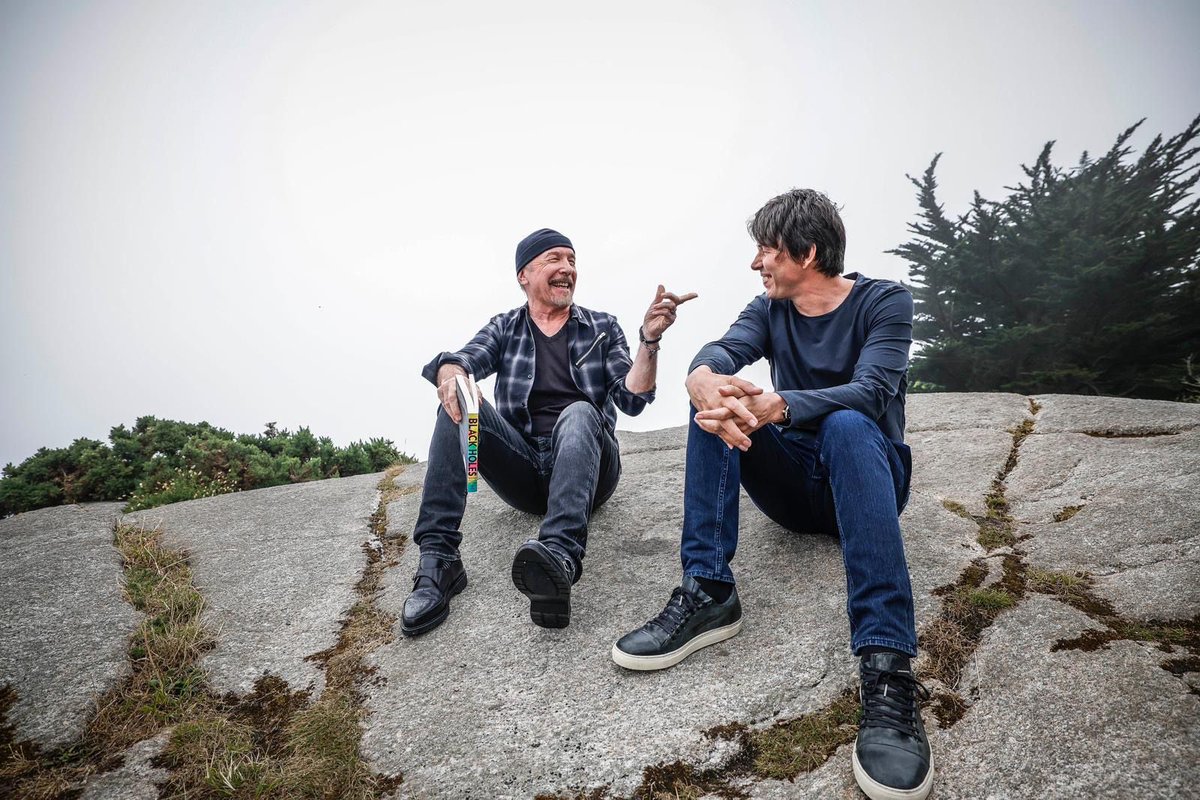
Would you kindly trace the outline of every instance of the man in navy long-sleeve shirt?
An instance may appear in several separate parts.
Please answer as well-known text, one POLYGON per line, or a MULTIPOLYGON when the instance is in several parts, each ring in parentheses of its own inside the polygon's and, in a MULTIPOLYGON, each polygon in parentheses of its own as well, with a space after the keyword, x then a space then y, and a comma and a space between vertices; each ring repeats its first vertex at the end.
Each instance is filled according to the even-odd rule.
POLYGON ((912 334, 913 303, 910 293, 898 283, 843 273, 845 230, 836 207, 824 194, 810 190, 793 190, 768 202, 747 225, 758 246, 751 268, 760 273, 766 293, 754 298, 722 338, 705 346, 692 362, 687 382, 692 408, 688 435, 681 553, 683 580, 660 615, 618 640, 611 652, 616 663, 631 670, 667 669, 700 649, 736 635, 741 627, 741 608, 730 567, 738 542, 738 483, 765 514, 789 530, 839 535, 847 576, 851 647, 859 658, 863 714, 853 759, 856 780, 869 797, 922 800, 932 787, 932 760, 918 705, 925 691, 912 674, 910 659, 917 654, 912 594, 898 519, 908 497, 911 457, 904 442, 906 373, 912 334), (775 391, 767 392, 733 374, 764 357, 769 361, 775 391))

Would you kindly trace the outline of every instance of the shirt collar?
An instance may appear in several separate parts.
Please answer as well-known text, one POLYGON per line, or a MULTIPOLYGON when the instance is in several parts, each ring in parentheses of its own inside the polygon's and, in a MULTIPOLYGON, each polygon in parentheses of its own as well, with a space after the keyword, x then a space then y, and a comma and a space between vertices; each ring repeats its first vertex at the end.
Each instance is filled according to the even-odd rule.
MULTIPOLYGON (((589 327, 592 327, 591 322, 588 315, 584 314, 578 304, 573 303, 570 308, 570 319, 589 327)), ((525 315, 528 319, 530 315, 528 301, 522 308, 525 315)))
POLYGON ((587 315, 584 314, 578 305, 573 303, 570 310, 571 312, 571 317, 578 322, 584 325, 591 327, 590 321, 587 315))

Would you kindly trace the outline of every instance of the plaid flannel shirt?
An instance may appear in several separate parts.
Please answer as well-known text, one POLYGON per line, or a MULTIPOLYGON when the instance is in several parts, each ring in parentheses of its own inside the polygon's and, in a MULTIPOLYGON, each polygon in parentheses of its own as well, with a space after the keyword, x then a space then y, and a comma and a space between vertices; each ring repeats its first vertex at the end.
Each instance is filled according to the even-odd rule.
MULTIPOLYGON (((498 413, 526 437, 532 437, 532 419, 527 403, 533 386, 535 366, 535 346, 527 304, 493 317, 460 351, 439 353, 424 368, 421 375, 436 385, 437 370, 445 363, 459 364, 479 381, 496 372, 495 405, 498 413)), ((614 316, 572 305, 567 323, 571 373, 578 388, 602 413, 610 431, 615 431, 618 408, 629 416, 637 416, 654 398, 654 389, 637 395, 625 387, 625 378, 632 364, 626 339, 614 316)))

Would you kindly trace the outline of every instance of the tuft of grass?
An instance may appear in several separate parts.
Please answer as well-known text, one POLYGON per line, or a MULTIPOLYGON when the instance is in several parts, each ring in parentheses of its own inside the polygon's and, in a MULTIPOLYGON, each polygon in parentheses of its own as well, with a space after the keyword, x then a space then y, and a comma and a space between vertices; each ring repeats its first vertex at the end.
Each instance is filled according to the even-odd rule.
MULTIPOLYGON (((965 665, 977 647, 983 633, 1001 613, 1016 606, 1024 596, 1028 579, 1023 561, 1018 555, 1006 555, 1003 559, 1002 573, 994 586, 982 586, 989 573, 985 559, 980 559, 967 567, 956 582, 935 590, 934 594, 942 599, 941 614, 923 629, 919 636, 920 656, 916 665, 917 672, 923 677, 933 678, 952 690, 958 685, 965 665)), ((948 713, 938 717, 951 726, 961 716, 948 713)))
POLYGON ((287 729, 289 753, 282 766, 287 797, 320 797, 373 798, 379 795, 382 782, 379 777, 366 768, 359 755, 360 725, 364 712, 357 701, 343 692, 335 692, 334 696, 322 699, 312 707, 297 714, 287 729))
POLYGON ((697 800, 706 793, 705 787, 701 785, 703 779, 693 766, 680 761, 662 764, 644 769, 642 783, 633 794, 633 800, 697 800))
POLYGON ((1012 595, 1000 589, 992 588, 983 588, 970 592, 967 596, 968 602, 977 607, 989 611, 997 611, 1013 607, 1017 601, 1012 595))
POLYGON ((172 732, 167 749, 159 759, 160 765, 171 769, 171 776, 165 788, 168 794, 210 796, 214 792, 227 796, 235 796, 244 786, 247 790, 259 783, 265 772, 261 758, 255 754, 253 728, 247 723, 234 721, 225 713, 211 709, 176 726, 172 732))
POLYGON ((30 797, 51 797, 56 795, 47 792, 48 780, 57 780, 57 773, 42 764, 37 746, 27 741, 17 742, 15 725, 9 724, 7 715, 18 697, 10 685, 5 684, 0 687, 0 797, 7 797, 6 789, 19 787, 30 797))
POLYGON ((1053 515, 1053 520, 1056 522, 1064 522, 1070 519, 1078 513, 1083 507, 1081 504, 1076 506, 1069 506, 1065 507, 1053 515))
POLYGON ((1032 591, 1060 596, 1075 595, 1081 595, 1090 587, 1090 577, 1087 573, 1077 572, 1070 573, 1033 568, 1028 571, 1028 588, 1032 591))
POLYGON ((945 509, 965 519, 975 520, 964 504, 948 499, 943 499, 942 504, 945 509))
POLYGON ((824 709, 752 734, 751 742, 756 754, 753 761, 754 773, 761 777, 783 780, 793 779, 800 773, 810 771, 826 762, 838 747, 854 740, 861 712, 857 692, 849 688, 824 709))
POLYGON ((1096 430, 1081 431, 1083 434, 1094 438, 1123 439, 1155 438, 1159 437, 1179 435, 1182 431, 1176 430, 1145 430, 1132 432, 1118 431, 1111 429, 1100 429, 1096 430))
POLYGON ((1094 581, 1089 573, 1080 571, 1070 572, 1035 569, 1029 570, 1029 586, 1031 590, 1050 595, 1086 614, 1093 619, 1106 624, 1121 619, 1112 605, 1092 592, 1094 581))
POLYGON ((923 677, 932 677, 949 686, 956 686, 961 677, 962 670, 976 646, 977 642, 971 639, 961 625, 945 616, 936 619, 924 628, 919 635, 919 657, 914 669, 923 677))
POLYGON ((1086 572, 1062 572, 1032 568, 1028 573, 1028 585, 1031 590, 1050 595, 1084 613, 1093 620, 1103 625, 1105 629, 1087 629, 1077 637, 1058 640, 1051 648, 1052 652, 1066 649, 1090 652, 1107 648, 1114 641, 1137 641, 1157 644, 1163 652, 1172 653, 1177 648, 1183 648, 1194 657, 1200 655, 1200 615, 1191 619, 1169 620, 1133 620, 1118 614, 1110 602, 1093 593, 1094 579, 1086 572))
POLYGON ((215 639, 199 620, 205 602, 194 586, 186 552, 165 548, 161 542, 161 531, 119 524, 115 530, 114 544, 123 559, 126 576, 125 593, 127 601, 146 616, 134 634, 129 650, 132 677, 99 708, 89 730, 102 741, 104 750, 115 753, 197 713, 199 708, 207 703, 208 684, 197 663, 203 654, 215 645, 215 639))
POLYGON ((978 543, 989 552, 1004 547, 1010 547, 1016 543, 1016 536, 1010 528, 1002 523, 996 524, 988 520, 980 524, 977 539, 978 543))
MULTIPOLYGON (((1004 482, 1009 470, 1007 466, 1005 471, 993 481, 992 488, 984 499, 986 512, 983 516, 975 518, 978 525, 977 541, 989 552, 1001 547, 1010 547, 1016 543, 1015 522, 1010 513, 1010 508, 1006 495, 1006 487, 1004 482)), ((1016 445, 1009 460, 1011 464, 1015 464, 1016 445)))
MULTIPOLYGON (((22 758, 24 771, 20 773, 23 777, 17 782, 10 785, 16 792, 11 796, 31 800, 54 800, 64 796, 68 796, 73 786, 82 777, 68 768, 46 768, 39 760, 22 758)), ((9 785, 0 785, 0 789, 9 789, 9 785)))
POLYGON ((1193 623, 1189 625, 1184 621, 1157 621, 1141 622, 1118 619, 1111 626, 1120 639, 1158 643, 1171 646, 1195 647, 1200 646, 1200 627, 1193 623))
POLYGON ((387 470, 377 486, 381 494, 376 510, 372 515, 369 523, 371 531, 379 541, 386 537, 387 527, 387 505, 403 496, 419 492, 421 487, 417 485, 399 487, 395 485, 395 479, 407 468, 405 463, 392 464, 387 470))
POLYGON ((950 728, 960 720, 969 711, 969 706, 963 697, 953 691, 940 691, 935 695, 930 704, 930 709, 939 722, 939 727, 943 729, 950 728))
MULTIPOLYGON (((793 779, 803 772, 812 771, 827 761, 837 748, 853 740, 857 733, 860 710, 857 691, 850 687, 823 709, 763 729, 752 730, 742 723, 732 723, 711 728, 703 733, 707 739, 738 742, 738 749, 722 768, 701 769, 682 761, 665 762, 644 769, 641 782, 631 795, 630 800, 673 800, 685 798, 693 800, 708 796, 730 799, 749 797, 736 783, 737 779, 756 778, 793 779)), ((608 786, 584 791, 537 795, 536 800, 602 800, 610 796, 608 786)))

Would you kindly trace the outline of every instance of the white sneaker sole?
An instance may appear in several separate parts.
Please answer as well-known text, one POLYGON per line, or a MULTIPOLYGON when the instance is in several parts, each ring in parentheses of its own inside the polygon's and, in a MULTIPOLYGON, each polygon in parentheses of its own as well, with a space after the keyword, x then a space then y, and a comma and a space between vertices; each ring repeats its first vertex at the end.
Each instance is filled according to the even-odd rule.
POLYGON ((924 800, 930 792, 932 786, 934 774, 934 764, 931 754, 929 768, 926 778, 919 786, 906 790, 885 786, 873 780, 860 765, 855 748, 852 752, 852 763, 854 776, 861 790, 872 800, 924 800))
POLYGON ((739 633, 743 620, 740 618, 734 623, 708 631, 695 637, 681 647, 668 653, 652 656, 640 656, 628 654, 621 650, 614 644, 611 653, 613 661, 620 666, 631 670, 648 671, 665 669, 675 665, 698 650, 733 637, 739 633))

